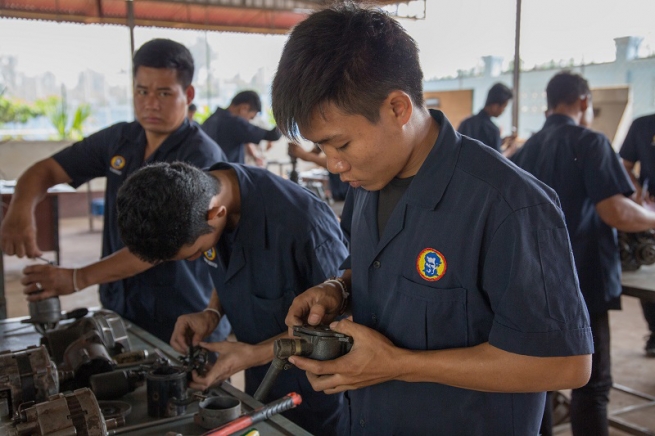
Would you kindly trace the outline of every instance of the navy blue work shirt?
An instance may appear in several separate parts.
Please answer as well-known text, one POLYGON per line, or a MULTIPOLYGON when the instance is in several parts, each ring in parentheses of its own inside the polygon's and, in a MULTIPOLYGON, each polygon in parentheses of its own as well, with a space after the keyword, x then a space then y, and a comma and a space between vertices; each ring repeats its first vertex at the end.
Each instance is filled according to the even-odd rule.
POLYGON ((484 144, 487 145, 500 152, 501 150, 501 142, 500 131, 487 112, 483 110, 472 116, 462 121, 458 129, 458 132, 469 137, 480 141, 484 144))
POLYGON ((206 133, 221 146, 227 157, 227 161, 242 164, 245 162, 245 156, 244 143, 258 143, 263 140, 274 141, 280 139, 281 135, 278 129, 266 130, 250 123, 241 117, 233 115, 226 109, 218 108, 201 126, 206 133))
POLYGON ((565 115, 555 114, 548 117, 542 129, 530 138, 511 159, 520 167, 529 172, 555 190, 559 197, 569 233, 581 290, 590 313, 601 313, 611 309, 620 309, 621 279, 621 267, 616 230, 602 221, 595 208, 597 203, 617 194, 630 195, 633 191, 633 186, 608 139, 602 134, 575 124, 573 119, 565 115))
MULTIPOLYGON (((456 133, 441 111, 430 111, 440 128, 438 139, 419 171, 395 207, 382 234, 378 238, 377 211, 379 191, 350 190, 343 210, 342 223, 350 237, 352 277, 352 310, 354 321, 379 331, 398 347, 419 351, 471 347, 487 342, 493 346, 512 353, 542 357, 592 354, 593 344, 588 316, 578 286, 565 223, 554 192, 486 146, 456 133)), ((380 435, 403 434, 480 435, 537 435, 544 409, 545 393, 501 393, 481 392, 433 383, 413 383, 391 381, 348 392, 351 406, 351 434, 380 435)))
MULTIPOLYGON (((330 207, 309 191, 266 170, 250 166, 220 163, 210 170, 234 169, 238 178, 241 202, 240 220, 236 229, 222 235, 215 248, 204 253, 203 259, 208 265, 223 309, 229 318, 235 335, 240 342, 256 344, 287 331, 285 320, 289 308, 294 298, 309 288, 339 273, 339 267, 348 254, 338 220, 330 207)), ((348 420, 343 395, 328 395, 313 390, 304 372, 295 367, 281 373, 271 390, 268 402, 295 391, 303 397, 302 405, 284 415, 313 434, 343 434, 348 420)), ((245 370, 246 392, 252 396, 263 379, 269 364, 245 370)))
POLYGON ((655 195, 655 114, 636 118, 631 125, 627 135, 619 152, 620 156, 625 160, 633 163, 640 162, 640 173, 639 182, 643 185, 647 186, 650 195, 655 195))
MULTIPOLYGON (((146 142, 145 131, 138 122, 119 123, 102 130, 53 155, 53 159, 61 166, 72 180, 71 184, 74 188, 96 177, 106 177, 102 256, 103 258, 123 248, 117 225, 116 195, 120 187, 129 175, 149 163, 183 161, 203 169, 225 159, 224 153, 201 129, 185 120, 182 125, 165 140, 157 150, 144 161, 146 142)), ((176 320, 180 315, 202 311, 207 306, 214 285, 202 260, 191 262, 183 261, 162 263, 133 277, 100 285, 100 299, 103 307, 114 311, 166 342, 170 340, 176 320)), ((214 334, 212 340, 226 339, 230 329, 227 319, 214 334)))

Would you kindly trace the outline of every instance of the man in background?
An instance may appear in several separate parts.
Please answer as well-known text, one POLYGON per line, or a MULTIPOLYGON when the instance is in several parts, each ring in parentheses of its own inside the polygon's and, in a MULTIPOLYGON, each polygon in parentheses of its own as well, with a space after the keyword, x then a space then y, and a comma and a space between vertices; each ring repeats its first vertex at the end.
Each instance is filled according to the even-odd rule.
POLYGON ((461 122, 458 131, 462 134, 477 140, 493 148, 507 157, 511 156, 515 151, 515 142, 516 136, 513 135, 501 141, 500 130, 491 119, 501 116, 504 112, 509 102, 513 97, 512 90, 502 83, 497 83, 492 86, 488 93, 484 108, 477 114, 470 117, 461 122))
POLYGON ((256 92, 248 90, 237 93, 227 108, 218 108, 202 125, 202 129, 221 146, 225 153, 229 162, 245 164, 245 156, 246 152, 254 158, 258 166, 265 165, 254 146, 263 140, 274 141, 280 139, 281 135, 277 128, 267 130, 249 123, 261 110, 261 100, 256 92))
MULTIPOLYGON (((651 209, 655 208, 655 113, 634 120, 623 143, 619 154, 626 169, 635 187, 633 198, 637 203, 651 209), (637 162, 640 166, 638 178, 635 172, 637 162)), ((650 357, 655 357, 655 303, 640 300, 644 316, 648 324, 650 333, 645 345, 645 354, 650 357)))

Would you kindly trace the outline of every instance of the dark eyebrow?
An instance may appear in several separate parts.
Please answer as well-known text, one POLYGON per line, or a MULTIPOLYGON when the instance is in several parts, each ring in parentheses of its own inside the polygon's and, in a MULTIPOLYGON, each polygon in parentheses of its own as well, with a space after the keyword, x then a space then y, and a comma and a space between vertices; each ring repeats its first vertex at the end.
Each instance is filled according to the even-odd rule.
POLYGON ((340 137, 341 136, 340 134, 336 134, 334 135, 328 136, 320 140, 315 142, 315 144, 320 145, 330 142, 331 142, 335 139, 340 137))

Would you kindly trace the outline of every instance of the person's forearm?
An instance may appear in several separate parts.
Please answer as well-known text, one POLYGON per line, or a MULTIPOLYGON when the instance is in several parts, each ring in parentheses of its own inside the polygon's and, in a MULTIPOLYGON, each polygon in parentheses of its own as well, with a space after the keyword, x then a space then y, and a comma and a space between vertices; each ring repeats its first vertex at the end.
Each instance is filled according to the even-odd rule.
POLYGON ((601 201, 596 204, 596 209, 599 215, 604 222, 620 231, 629 232, 639 232, 655 228, 655 213, 649 210, 644 208, 633 201, 619 194, 601 201))
POLYGON ((281 133, 279 129, 275 128, 272 129, 267 131, 266 132, 263 139, 263 140, 272 141, 276 141, 280 139, 281 137, 281 133))
POLYGON ((474 347, 433 351, 415 351, 399 349, 398 357, 393 364, 397 372, 395 379, 408 382, 433 382, 473 390, 489 392, 540 392, 581 387, 588 381, 591 365, 591 355, 560 357, 535 357, 509 353, 485 343, 474 347))
POLYGON ((126 248, 124 248, 104 258, 99 261, 78 269, 77 272, 77 281, 78 289, 82 289, 93 285, 107 283, 131 277, 149 269, 155 265, 143 261, 133 254, 126 248))
POLYGON ((12 210, 31 213, 39 202, 43 199, 49 188, 57 184, 71 182, 70 178, 60 166, 51 157, 36 163, 25 171, 18 179, 16 185, 10 206, 10 210, 12 210))

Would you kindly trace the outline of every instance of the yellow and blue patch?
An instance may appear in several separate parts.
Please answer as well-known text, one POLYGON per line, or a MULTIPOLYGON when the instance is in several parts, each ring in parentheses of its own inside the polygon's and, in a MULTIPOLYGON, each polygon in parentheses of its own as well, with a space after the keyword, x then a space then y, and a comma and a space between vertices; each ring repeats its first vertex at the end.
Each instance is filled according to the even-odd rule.
POLYGON ((214 261, 216 258, 216 250, 213 248, 211 248, 211 249, 205 252, 204 253, 205 258, 210 261, 214 261))
POLYGON ((447 264, 445 256, 440 252, 432 248, 425 248, 419 254, 416 261, 416 267, 419 274, 422 278, 428 281, 437 281, 443 277, 447 268, 447 264))
POLYGON ((119 155, 115 155, 117 156, 112 157, 111 162, 110 160, 111 167, 117 170, 121 170, 125 165, 126 163, 125 158, 119 155))

